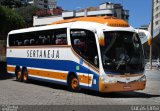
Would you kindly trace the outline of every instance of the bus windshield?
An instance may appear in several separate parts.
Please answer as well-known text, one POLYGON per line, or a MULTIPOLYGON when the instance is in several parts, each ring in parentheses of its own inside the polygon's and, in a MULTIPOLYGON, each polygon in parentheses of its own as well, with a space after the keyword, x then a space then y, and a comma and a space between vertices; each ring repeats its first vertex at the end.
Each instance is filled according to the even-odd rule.
POLYGON ((103 67, 106 73, 111 72, 113 72, 113 74, 122 74, 129 73, 136 74, 136 72, 144 71, 144 56, 142 47, 141 42, 139 38, 137 33, 124 31, 114 31, 110 32, 104 32, 104 39, 105 45, 101 46, 101 52, 103 67))

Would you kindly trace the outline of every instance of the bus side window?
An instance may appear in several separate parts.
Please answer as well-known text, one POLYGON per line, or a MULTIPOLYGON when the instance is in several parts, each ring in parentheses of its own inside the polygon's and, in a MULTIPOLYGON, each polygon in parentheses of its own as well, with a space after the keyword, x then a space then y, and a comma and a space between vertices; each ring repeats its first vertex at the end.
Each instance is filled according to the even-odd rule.
POLYGON ((43 38, 42 41, 43 46, 44 45, 48 45, 49 43, 49 42, 48 38, 43 38))
POLYGON ((23 44, 21 41, 17 41, 17 45, 20 46, 24 45, 23 44))
POLYGON ((86 30, 72 29, 71 32, 71 43, 74 50, 81 56, 86 60, 92 64, 97 67, 99 66, 98 59, 98 54, 96 42, 95 36, 93 32, 86 30))
POLYGON ((35 40, 34 39, 30 39, 30 45, 35 45, 35 40))
POLYGON ((55 30, 54 34, 55 38, 55 44, 58 45, 67 45, 67 33, 66 29, 57 29, 59 30, 55 30))
POLYGON ((24 40, 24 46, 30 45, 30 43, 28 39, 24 40))
POLYGON ((50 43, 51 45, 55 45, 55 38, 54 34, 52 34, 50 39, 50 43))

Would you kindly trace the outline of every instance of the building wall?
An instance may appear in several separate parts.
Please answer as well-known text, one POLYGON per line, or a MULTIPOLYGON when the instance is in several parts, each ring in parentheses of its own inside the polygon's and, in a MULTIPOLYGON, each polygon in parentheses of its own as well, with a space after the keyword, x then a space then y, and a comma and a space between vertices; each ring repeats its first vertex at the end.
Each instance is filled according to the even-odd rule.
POLYGON ((33 2, 34 6, 44 9, 46 9, 53 10, 51 9, 56 8, 56 0, 34 0, 34 4, 33 2))
MULTIPOLYGON (((155 59, 159 58, 160 60, 160 0, 152 0, 154 1, 153 8, 153 43, 152 47, 153 51, 152 54, 154 59, 155 59)), ((151 32, 151 24, 149 27, 149 28, 151 32)))
POLYGON ((153 16, 154 16, 153 18, 154 20, 153 19, 154 29, 156 29, 160 27, 160 0, 154 0, 154 7, 153 16))

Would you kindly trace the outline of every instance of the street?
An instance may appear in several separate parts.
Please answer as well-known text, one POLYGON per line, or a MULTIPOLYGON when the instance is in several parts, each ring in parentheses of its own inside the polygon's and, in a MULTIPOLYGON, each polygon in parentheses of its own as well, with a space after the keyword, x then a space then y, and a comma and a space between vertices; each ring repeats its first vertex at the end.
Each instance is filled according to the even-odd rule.
POLYGON ((15 80, 15 77, 8 75, 1 69, 0 80, 0 105, 52 105, 159 105, 160 103, 160 72, 156 70, 146 70, 147 80, 147 85, 145 90, 141 91, 129 92, 110 93, 102 94, 94 91, 84 90, 84 88, 81 92, 77 93, 72 92, 68 91, 67 87, 51 83, 42 82, 36 81, 30 81, 30 83, 22 83, 15 80))

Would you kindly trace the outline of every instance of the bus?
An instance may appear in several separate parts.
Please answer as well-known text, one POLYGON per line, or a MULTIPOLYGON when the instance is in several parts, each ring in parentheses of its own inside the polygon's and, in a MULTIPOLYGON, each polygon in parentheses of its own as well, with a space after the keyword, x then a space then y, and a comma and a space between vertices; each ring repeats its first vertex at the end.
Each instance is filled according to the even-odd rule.
POLYGON ((132 91, 141 90, 145 89, 146 83, 145 69, 144 62, 144 54, 142 45, 140 39, 136 30, 132 27, 125 21, 117 18, 104 16, 106 17, 84 17, 61 20, 50 24, 46 26, 33 27, 29 28, 16 30, 9 32, 7 40, 7 72, 16 76, 16 80, 22 82, 28 82, 29 79, 44 81, 65 85, 72 91, 78 91, 82 88, 102 92, 117 92, 132 91))

